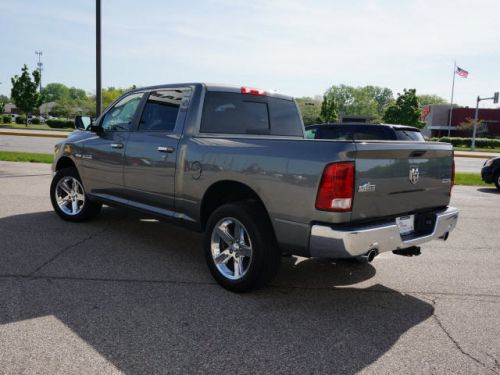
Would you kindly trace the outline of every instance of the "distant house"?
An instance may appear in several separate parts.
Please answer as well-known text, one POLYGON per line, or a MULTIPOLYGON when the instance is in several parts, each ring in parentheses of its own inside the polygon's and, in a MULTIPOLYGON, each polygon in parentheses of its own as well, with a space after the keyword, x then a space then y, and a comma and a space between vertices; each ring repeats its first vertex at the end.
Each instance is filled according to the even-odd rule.
POLYGON ((51 112, 53 108, 57 106, 57 103, 54 101, 51 102, 43 103, 39 108, 40 115, 48 115, 50 111, 51 112))
MULTIPOLYGON (((48 113, 58 104, 55 102, 46 102, 48 103, 43 103, 37 110, 33 111, 32 115, 33 114, 48 115, 48 113)), ((21 112, 16 106, 16 105, 12 103, 9 103, 5 105, 4 113, 9 114, 20 114, 21 112)))
POLYGON ((20 112, 16 106, 12 103, 6 103, 4 109, 4 113, 9 114, 19 114, 20 112))

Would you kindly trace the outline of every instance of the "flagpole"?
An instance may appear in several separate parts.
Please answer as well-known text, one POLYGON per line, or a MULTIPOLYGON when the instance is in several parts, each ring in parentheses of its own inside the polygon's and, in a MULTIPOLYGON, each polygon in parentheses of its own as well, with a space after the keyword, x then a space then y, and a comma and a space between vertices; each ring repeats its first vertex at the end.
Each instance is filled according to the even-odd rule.
POLYGON ((453 104, 454 88, 456 72, 456 61, 454 61, 453 77, 452 84, 451 98, 450 105, 450 110, 448 122, 448 137, 450 137, 451 129, 452 114, 453 108, 453 104))

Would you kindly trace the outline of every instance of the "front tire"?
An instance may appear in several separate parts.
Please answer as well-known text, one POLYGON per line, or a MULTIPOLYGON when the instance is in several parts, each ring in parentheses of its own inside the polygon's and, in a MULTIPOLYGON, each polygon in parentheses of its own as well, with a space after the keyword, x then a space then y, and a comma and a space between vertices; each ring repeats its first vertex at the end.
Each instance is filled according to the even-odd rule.
POLYGON ((51 203, 56 213, 64 220, 75 222, 79 222, 89 220, 93 218, 100 212, 101 204, 97 202, 90 200, 85 191, 79 175, 75 168, 63 168, 56 172, 51 183, 50 190, 51 203))
POLYGON ((494 176, 494 182, 497 189, 498 190, 500 191, 500 172, 497 172, 494 176))
POLYGON ((266 212, 258 204, 250 202, 240 202, 231 204, 225 204, 214 211, 207 222, 204 244, 206 260, 210 271, 215 280, 223 287, 234 292, 246 292, 263 286, 271 280, 278 271, 281 259, 281 253, 278 247, 266 212))

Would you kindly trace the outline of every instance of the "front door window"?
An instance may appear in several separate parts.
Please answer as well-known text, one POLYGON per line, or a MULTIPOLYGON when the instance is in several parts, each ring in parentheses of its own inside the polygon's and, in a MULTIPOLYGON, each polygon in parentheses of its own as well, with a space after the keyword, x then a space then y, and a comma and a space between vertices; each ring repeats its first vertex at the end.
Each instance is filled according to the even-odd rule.
POLYGON ((132 121, 143 96, 143 93, 134 93, 136 94, 131 94, 125 97, 115 104, 106 114, 102 122, 102 129, 105 131, 129 131, 132 121))

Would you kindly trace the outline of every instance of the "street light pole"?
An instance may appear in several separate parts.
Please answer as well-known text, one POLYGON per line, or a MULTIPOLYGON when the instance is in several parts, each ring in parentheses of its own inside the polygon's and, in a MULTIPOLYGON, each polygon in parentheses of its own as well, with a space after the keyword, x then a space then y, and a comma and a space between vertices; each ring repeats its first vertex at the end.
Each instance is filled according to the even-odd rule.
POLYGON ((481 99, 478 95, 477 99, 477 103, 476 106, 474 123, 473 132, 473 136, 471 146, 471 148, 474 152, 475 146, 476 133, 478 118, 478 109, 481 99))
POLYGON ((96 117, 100 116, 102 109, 102 98, 101 75, 101 0, 96 0, 96 117))
POLYGON ((496 91, 492 97, 484 98, 477 97, 477 101, 475 115, 473 131, 473 136, 471 144, 471 148, 474 152, 475 146, 476 136, 476 132, 478 120, 478 112, 479 102, 483 100, 493 100, 493 103, 496 104, 499 102, 499 93, 497 92, 496 91))

